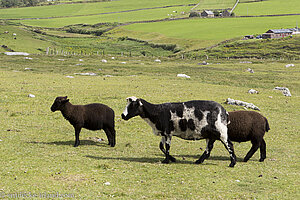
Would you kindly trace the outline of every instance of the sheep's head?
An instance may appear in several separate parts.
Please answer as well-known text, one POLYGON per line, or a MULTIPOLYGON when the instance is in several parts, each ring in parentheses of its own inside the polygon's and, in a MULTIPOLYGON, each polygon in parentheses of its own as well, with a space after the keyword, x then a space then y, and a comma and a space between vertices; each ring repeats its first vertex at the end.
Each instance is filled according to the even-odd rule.
POLYGON ((125 100, 127 100, 127 105, 124 111, 121 116, 122 116, 122 119, 127 120, 129 120, 131 118, 141 114, 142 110, 142 108, 143 104, 142 104, 141 100, 135 97, 129 97, 125 100))
POLYGON ((69 102, 69 98, 68 100, 67 96, 63 97, 57 97, 51 107, 51 111, 54 112, 58 110, 61 110, 62 108, 65 104, 65 103, 69 102))

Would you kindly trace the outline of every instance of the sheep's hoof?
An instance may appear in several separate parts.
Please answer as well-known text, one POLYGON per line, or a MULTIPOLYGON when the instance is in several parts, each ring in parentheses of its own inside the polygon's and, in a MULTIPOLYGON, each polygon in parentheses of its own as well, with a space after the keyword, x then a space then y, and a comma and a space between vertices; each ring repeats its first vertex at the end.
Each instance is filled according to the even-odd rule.
POLYGON ((107 145, 111 145, 109 146, 114 147, 116 145, 114 144, 110 144, 110 143, 107 145))
POLYGON ((265 158, 261 158, 260 157, 259 162, 263 162, 265 158))
POLYGON ((176 159, 172 156, 169 157, 169 158, 172 162, 176 162, 176 159))
POLYGON ((229 167, 233 167, 232 168, 234 167, 236 163, 230 163, 229 167))
POLYGON ((79 143, 75 143, 74 146, 74 147, 78 147, 79 145, 79 143))
POLYGON ((165 160, 161 161, 162 162, 160 163, 167 164, 169 163, 169 159, 163 159, 165 160))
POLYGON ((204 160, 198 159, 199 160, 195 161, 195 164, 202 164, 204 160))

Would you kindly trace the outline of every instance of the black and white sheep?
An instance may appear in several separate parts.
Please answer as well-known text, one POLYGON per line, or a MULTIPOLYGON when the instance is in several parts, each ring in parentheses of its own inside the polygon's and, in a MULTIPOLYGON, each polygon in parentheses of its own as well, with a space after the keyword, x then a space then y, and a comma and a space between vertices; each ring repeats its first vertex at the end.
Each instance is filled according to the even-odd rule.
POLYGON ((99 130, 103 129, 107 136, 109 143, 108 143, 111 147, 115 147, 115 124, 114 119, 115 115, 113 109, 112 109, 106 105, 102 104, 96 103, 85 105, 72 105, 66 95, 65 97, 57 97, 51 107, 51 111, 54 112, 58 110, 61 111, 62 115, 72 124, 75 130, 75 141, 74 148, 80 145, 79 135, 82 128, 85 128, 89 130, 99 130))
POLYGON ((232 144, 228 138, 227 132, 228 114, 222 106, 216 102, 212 101, 200 101, 200 100, 184 102, 174 103, 152 104, 143 99, 133 97, 129 97, 127 100, 127 105, 121 116, 123 120, 128 120, 136 116, 139 116, 143 119, 151 126, 154 134, 162 137, 159 147, 165 155, 165 159, 161 162, 165 163, 169 163, 169 161, 175 162, 177 160, 169 154, 172 135, 187 140, 195 140, 206 139, 207 147, 205 151, 202 155, 196 162, 196 164, 204 163, 202 162, 208 157, 212 148, 211 141, 220 140, 224 145, 230 155, 231 162, 229 166, 233 168, 236 163, 236 158, 232 144))

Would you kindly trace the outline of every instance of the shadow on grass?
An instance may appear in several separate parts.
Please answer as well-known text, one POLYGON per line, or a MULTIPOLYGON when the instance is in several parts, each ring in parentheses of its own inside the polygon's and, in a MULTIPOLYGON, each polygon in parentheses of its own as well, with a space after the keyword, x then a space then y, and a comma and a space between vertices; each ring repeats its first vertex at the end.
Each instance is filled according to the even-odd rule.
MULTIPOLYGON (((38 142, 32 141, 34 142, 29 142, 27 143, 36 144, 40 144, 57 145, 61 145, 74 146, 74 140, 69 140, 71 141, 62 141, 46 142, 38 142)), ((103 146, 110 146, 106 143, 96 142, 97 141, 89 140, 80 140, 80 144, 79 146, 83 145, 90 146, 88 145, 103 146)))
MULTIPOLYGON (((230 162, 230 158, 229 154, 228 156, 212 156, 212 155, 207 159, 205 160, 223 160, 221 161, 226 160, 224 161, 229 160, 230 162)), ((199 159, 201 155, 176 155, 179 157, 192 158, 199 159)), ((242 162, 243 160, 243 158, 241 158, 237 157, 237 162, 242 162)))
MULTIPOLYGON (((113 157, 95 156, 87 155, 84 157, 100 160, 119 160, 131 162, 146 163, 154 163, 161 164, 161 161, 164 159, 162 158, 141 157, 113 157)), ((174 164, 178 163, 179 164, 195 164, 196 166, 195 162, 191 161, 183 160, 179 159, 179 156, 175 163, 174 164)), ((204 163, 200 165, 215 165, 217 164, 208 163, 204 163)), ((171 160, 169 164, 172 164, 171 160)))

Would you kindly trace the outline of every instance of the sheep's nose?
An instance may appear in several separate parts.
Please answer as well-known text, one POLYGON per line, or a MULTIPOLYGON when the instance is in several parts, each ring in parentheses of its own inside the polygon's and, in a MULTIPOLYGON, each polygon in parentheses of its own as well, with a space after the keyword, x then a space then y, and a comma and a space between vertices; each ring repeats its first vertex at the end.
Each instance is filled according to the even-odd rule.
POLYGON ((122 113, 121 115, 122 119, 125 119, 125 115, 122 113))

